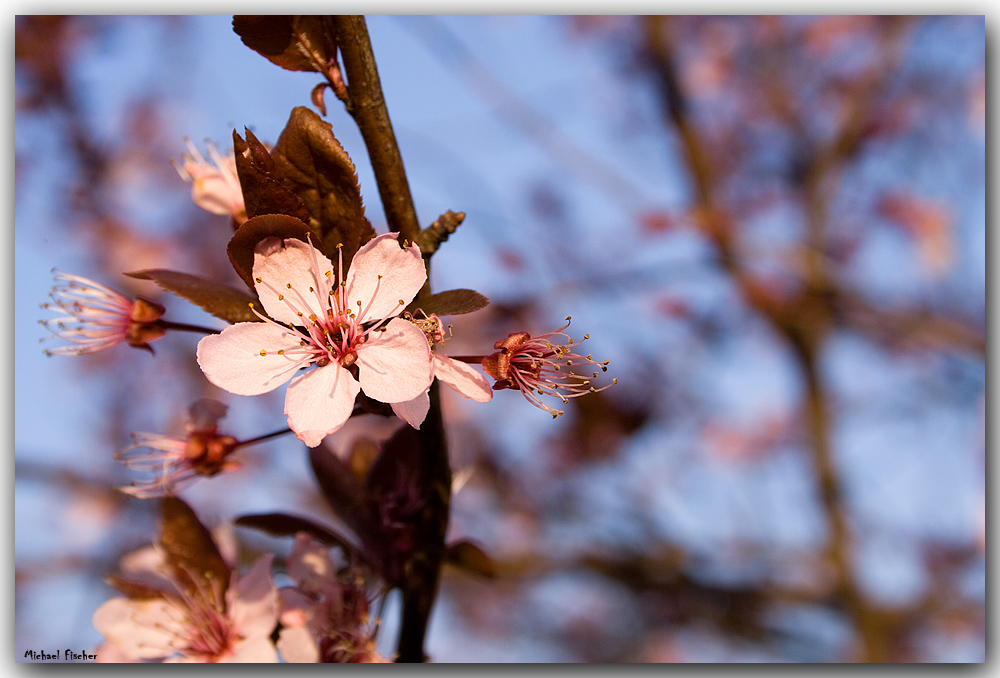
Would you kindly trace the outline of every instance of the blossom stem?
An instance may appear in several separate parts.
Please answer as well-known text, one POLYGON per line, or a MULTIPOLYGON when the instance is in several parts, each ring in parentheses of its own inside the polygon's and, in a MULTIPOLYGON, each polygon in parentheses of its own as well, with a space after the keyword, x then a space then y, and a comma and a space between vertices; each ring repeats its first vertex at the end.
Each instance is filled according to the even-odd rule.
POLYGON ((243 447, 285 434, 292 432, 290 428, 285 428, 274 432, 239 442, 235 447, 243 447))
POLYGON ((178 323, 161 319, 155 322, 154 324, 164 329, 171 330, 186 331, 204 334, 219 334, 220 330, 184 323, 178 323))
POLYGON ((453 360, 469 364, 481 364, 482 362, 487 356, 460 356, 448 355, 447 357, 453 360))

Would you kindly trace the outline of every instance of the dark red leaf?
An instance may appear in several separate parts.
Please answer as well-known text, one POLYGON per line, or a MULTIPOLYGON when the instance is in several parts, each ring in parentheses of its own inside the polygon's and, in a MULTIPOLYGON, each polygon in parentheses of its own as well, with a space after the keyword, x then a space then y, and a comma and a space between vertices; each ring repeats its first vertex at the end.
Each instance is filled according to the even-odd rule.
POLYGON ((165 590, 137 581, 124 579, 114 575, 105 578, 106 583, 110 585, 130 599, 135 600, 147 600, 164 597, 165 590))
POLYGON ((318 233, 328 252, 335 252, 338 244, 342 244, 345 272, 358 249, 376 234, 366 218, 355 168, 350 158, 334 135, 330 124, 324 121, 313 111, 304 107, 295 107, 271 154, 273 160, 285 183, 301 200, 310 216, 309 224, 314 233, 318 233))
POLYGON ((291 71, 313 71, 325 73, 327 66, 336 59, 336 45, 328 16, 252 15, 235 15, 233 19, 233 29, 240 37, 244 44, 277 65, 291 71))
POLYGON ((163 499, 159 543, 164 553, 166 564, 178 585, 190 593, 228 589, 230 570, 221 555, 209 531, 199 520, 191 508, 176 496, 163 499))
POLYGON ((267 214, 284 214, 295 217, 303 221, 309 221, 309 213, 297 195, 290 190, 266 147, 249 130, 245 130, 246 141, 234 130, 233 135, 236 168, 244 199, 247 216, 252 217, 267 214))
POLYGON ((497 573, 495 562, 476 544, 468 540, 460 540, 447 546, 445 554, 445 561, 470 572, 489 578, 495 578, 497 573))
POLYGON ((251 304, 260 312, 264 311, 256 296, 196 275, 162 269, 148 269, 139 271, 129 272, 124 274, 134 278, 154 281, 158 286, 197 305, 212 315, 232 323, 258 321, 259 319, 251 310, 251 304))
POLYGON ((227 247, 229 258, 235 270, 251 289, 255 289, 253 275, 254 251, 257 244, 265 238, 274 236, 282 239, 293 238, 308 242, 309 227, 300 220, 290 216, 278 214, 269 214, 254 217, 248 220, 237 229, 227 247))
POLYGON ((321 543, 327 546, 341 548, 346 555, 355 555, 369 563, 369 559, 362 550, 346 537, 329 528, 302 517, 278 513, 258 514, 241 516, 235 520, 235 525, 263 531, 274 536, 293 536, 299 532, 305 532, 321 543))
POLYGON ((417 302, 412 302, 406 309, 412 313, 419 309, 423 311, 425 315, 435 314, 440 316, 464 314, 485 308, 489 303, 489 299, 476 291, 468 289, 454 289, 433 294, 417 302))

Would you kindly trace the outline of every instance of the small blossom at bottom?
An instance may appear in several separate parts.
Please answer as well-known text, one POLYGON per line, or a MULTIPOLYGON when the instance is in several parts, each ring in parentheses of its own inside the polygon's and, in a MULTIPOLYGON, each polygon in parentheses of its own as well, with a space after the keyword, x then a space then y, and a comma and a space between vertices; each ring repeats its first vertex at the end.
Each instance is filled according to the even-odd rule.
MULTIPOLYGON (((534 337, 525 332, 512 333, 505 339, 496 342, 493 348, 500 349, 482 360, 483 369, 495 379, 494 390, 512 389, 521 391, 530 403, 552 414, 554 418, 565 413, 542 402, 537 395, 558 397, 566 404, 568 399, 604 390, 611 385, 595 388, 589 379, 598 377, 599 371, 592 371, 589 377, 573 371, 581 368, 589 371, 596 367, 605 372, 609 361, 597 362, 591 355, 580 355, 574 349, 588 339, 588 334, 579 343, 563 331, 571 324, 567 316, 567 323, 555 331, 534 337)), ((617 378, 611 382, 617 385, 617 378)))
POLYGON ((369 611, 370 603, 364 581, 351 567, 339 571, 330 557, 329 550, 304 533, 299 533, 287 562, 287 574, 297 585, 279 589, 281 630, 277 645, 283 659, 290 663, 382 663, 388 661, 375 651, 375 626, 371 621, 369 611))
POLYGON ((46 355, 77 355, 102 351, 121 343, 127 343, 131 346, 151 350, 148 343, 165 335, 165 329, 157 324, 165 309, 159 304, 139 298, 132 300, 113 290, 89 279, 54 270, 56 283, 50 295, 52 302, 41 304, 42 308, 58 312, 60 316, 40 321, 53 335, 71 344, 46 350, 46 355))
POLYGON ((103 603, 93 615, 94 626, 107 639, 98 655, 98 661, 111 662, 226 663, 276 663, 277 655, 270 637, 277 623, 277 593, 270 575, 272 556, 261 557, 245 575, 232 577, 228 589, 222 590, 216 581, 199 579, 197 589, 186 589, 169 576, 162 554, 156 549, 145 549, 136 553, 143 568, 127 573, 136 579, 135 590, 140 593, 134 597, 115 597, 103 603))

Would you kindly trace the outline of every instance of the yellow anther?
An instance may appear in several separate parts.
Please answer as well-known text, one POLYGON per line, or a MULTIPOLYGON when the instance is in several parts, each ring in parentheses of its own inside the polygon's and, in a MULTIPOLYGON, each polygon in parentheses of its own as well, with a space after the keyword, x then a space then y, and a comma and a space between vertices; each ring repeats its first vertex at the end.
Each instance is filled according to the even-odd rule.
POLYGON ((316 314, 311 314, 308 316, 311 321, 315 322, 317 319, 317 318, 316 314))
POLYGON ((590 338, 590 336, 589 334, 585 334, 584 337, 585 340, 590 338))
POLYGON ((618 379, 617 378, 613 378, 612 384, 616 384, 618 383, 618 379))
POLYGON ((283 350, 278 350, 278 355, 284 355, 284 350, 282 349, 283 350))
POLYGON ((401 299, 399 300, 398 301, 399 305, 404 305, 404 301, 401 299))
POLYGON ((262 278, 260 277, 256 277, 255 280, 256 282, 260 283, 262 282, 262 278))
POLYGON ((314 292, 315 291, 313 287, 311 286, 310 285, 309 290, 310 292, 314 292))
POLYGON ((266 356, 266 350, 262 349, 260 352, 261 357, 262 356, 266 356))
POLYGON ((279 294, 278 296, 278 300, 280 301, 284 298, 282 294, 279 294))
POLYGON ((286 283, 286 287, 289 289, 292 289, 292 285, 290 283, 286 283))
POLYGON ((339 249, 343 247, 344 246, 343 243, 339 243, 335 246, 339 249))

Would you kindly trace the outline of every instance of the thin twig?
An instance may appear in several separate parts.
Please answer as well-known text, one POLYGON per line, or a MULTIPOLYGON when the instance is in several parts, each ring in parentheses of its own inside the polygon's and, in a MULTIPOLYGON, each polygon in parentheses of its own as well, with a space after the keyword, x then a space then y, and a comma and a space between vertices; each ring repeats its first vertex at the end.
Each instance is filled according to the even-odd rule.
POLYGON ((344 107, 355 120, 362 134, 370 158, 389 228, 412 241, 417 238, 420 228, 402 160, 386 106, 364 17, 351 15, 332 17, 347 80, 348 97, 344 107))

